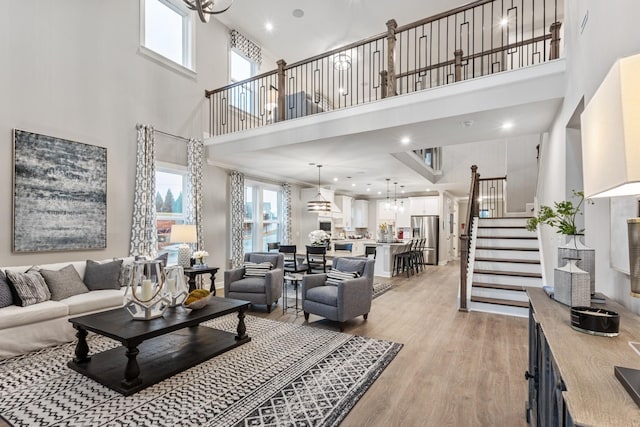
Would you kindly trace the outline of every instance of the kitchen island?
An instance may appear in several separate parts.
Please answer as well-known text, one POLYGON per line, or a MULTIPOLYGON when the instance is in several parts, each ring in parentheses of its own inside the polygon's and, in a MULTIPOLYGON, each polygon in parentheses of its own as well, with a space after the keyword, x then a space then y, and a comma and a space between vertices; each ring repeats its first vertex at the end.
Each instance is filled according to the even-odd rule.
POLYGON ((399 243, 376 243, 377 248, 376 251, 376 260, 374 272, 375 277, 376 276, 391 278, 394 274, 393 267, 393 263, 395 255, 401 252, 408 250, 407 248, 410 243, 397 242, 399 243))

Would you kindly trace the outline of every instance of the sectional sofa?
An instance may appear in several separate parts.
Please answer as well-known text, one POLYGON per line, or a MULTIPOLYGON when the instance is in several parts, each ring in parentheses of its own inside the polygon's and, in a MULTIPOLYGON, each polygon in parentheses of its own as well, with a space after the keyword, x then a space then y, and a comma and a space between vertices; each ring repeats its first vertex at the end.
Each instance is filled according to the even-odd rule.
POLYGON ((8 283, 14 299, 13 304, 0 308, 0 360, 50 346, 73 341, 75 337, 75 332, 68 318, 123 306, 128 272, 134 259, 130 257, 115 260, 67 262, 34 266, 0 267, 0 279, 7 283, 11 276, 15 278, 17 273, 40 271, 48 286, 51 295, 50 299, 25 306, 15 305, 22 303, 16 295, 15 287, 8 283), (82 282, 73 279, 75 275, 68 265, 72 265, 82 282), (67 279, 64 272, 72 273, 72 280, 67 279), (86 283, 86 289, 82 288, 81 283, 86 283), (90 278, 84 273, 90 273, 90 278), (71 286, 75 281, 76 287, 71 286))

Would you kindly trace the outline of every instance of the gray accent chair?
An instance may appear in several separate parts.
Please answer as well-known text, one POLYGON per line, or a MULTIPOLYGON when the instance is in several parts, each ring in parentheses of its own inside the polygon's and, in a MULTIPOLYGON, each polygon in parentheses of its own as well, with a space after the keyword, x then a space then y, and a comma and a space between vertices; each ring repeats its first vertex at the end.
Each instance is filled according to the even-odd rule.
POLYGON ((264 277, 244 277, 245 269, 244 267, 228 270, 224 272, 224 297, 249 301, 253 304, 265 304, 267 308, 267 312, 270 313, 272 304, 277 302, 282 295, 284 256, 280 253, 255 252, 244 254, 244 261, 255 262, 253 263, 270 262, 274 267, 266 273, 264 277))
POLYGON ((340 330, 344 331, 345 322, 360 315, 366 320, 371 307, 373 288, 374 266, 375 260, 361 257, 343 257, 333 259, 333 268, 345 272, 359 272, 361 277, 345 280, 336 286, 326 283, 327 274, 310 274, 303 277, 301 288, 302 294, 301 299, 305 318, 308 322, 310 313, 315 314, 340 323, 340 330))

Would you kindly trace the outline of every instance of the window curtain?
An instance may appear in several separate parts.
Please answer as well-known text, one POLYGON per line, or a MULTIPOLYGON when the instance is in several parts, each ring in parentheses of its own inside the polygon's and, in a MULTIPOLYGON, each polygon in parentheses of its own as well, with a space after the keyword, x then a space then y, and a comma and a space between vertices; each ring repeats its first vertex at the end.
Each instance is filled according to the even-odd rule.
POLYGON ((292 222, 291 217, 292 212, 291 201, 291 185, 288 183, 284 183, 282 186, 282 210, 283 215, 282 220, 282 238, 283 244, 290 245, 291 243, 292 222))
POLYGON ((262 54, 261 47, 252 41, 248 39, 242 34, 236 30, 231 30, 230 35, 231 43, 231 47, 236 49, 243 53, 247 58, 254 62, 258 64, 262 64, 262 54))
POLYGON ((244 254, 243 245, 244 208, 244 185, 245 179, 244 174, 233 170, 230 174, 231 222, 231 258, 232 268, 242 267, 244 254))
POLYGON ((157 253, 156 206, 156 194, 155 171, 156 167, 154 129, 151 125, 137 124, 137 133, 136 171, 131 238, 129 256, 141 255, 155 258, 157 253))
POLYGON ((186 217, 187 223, 196 225, 197 235, 197 243, 191 247, 192 250, 201 250, 204 248, 203 243, 202 205, 203 164, 204 160, 203 156, 204 146, 203 141, 196 139, 190 139, 187 143, 187 161, 188 177, 185 191, 186 195, 185 199, 186 203, 186 217))

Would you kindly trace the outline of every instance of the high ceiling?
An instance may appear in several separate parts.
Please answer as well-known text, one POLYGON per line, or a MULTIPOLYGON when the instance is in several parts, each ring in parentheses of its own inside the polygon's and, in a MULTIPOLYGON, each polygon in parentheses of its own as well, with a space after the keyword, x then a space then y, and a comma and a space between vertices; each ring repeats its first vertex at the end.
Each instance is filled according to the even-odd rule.
MULTIPOLYGON (((483 108, 463 108, 475 102, 462 98, 448 103, 462 106, 441 116, 414 120, 381 128, 374 126, 369 130, 350 131, 340 134, 319 136, 318 128, 304 131, 302 123, 313 119, 308 118, 270 125, 260 130, 227 135, 209 140, 210 162, 241 170, 252 176, 269 178, 274 181, 283 180, 304 185, 316 185, 318 171, 312 164, 322 164, 322 185, 331 187, 341 193, 367 197, 379 197, 378 192, 386 193, 386 177, 397 182, 410 194, 448 190, 463 197, 468 189, 468 177, 451 174, 435 185, 390 154, 421 148, 460 144, 459 152, 467 153, 470 167, 474 150, 482 150, 481 142, 503 139, 510 136, 539 134, 549 129, 560 102, 557 96, 536 99, 534 95, 518 104, 511 99, 522 92, 489 94, 478 91, 478 95, 487 98, 498 96, 510 101, 483 108), (507 119, 521 126, 506 134, 499 127, 507 119), (410 146, 400 146, 399 141, 403 135, 412 135, 410 146), (464 126, 464 122, 473 123, 472 127, 464 126)), ((270 57, 284 60, 289 64, 386 31, 385 22, 394 17, 400 26, 459 6, 467 2, 448 0, 401 0, 391 3, 375 0, 235 0, 230 10, 217 17, 228 27, 237 29, 260 44, 270 57), (302 18, 292 16, 296 8, 305 12, 302 18), (264 27, 267 21, 274 26, 271 32, 264 27)), ((338 117, 342 112, 314 115, 316 125, 334 126, 331 115, 338 117)), ((503 173, 504 163, 499 163, 494 171, 483 170, 493 177, 503 173)), ((529 87, 528 92, 536 92, 535 87, 529 87)), ((426 104, 415 108, 427 108, 426 104)))

